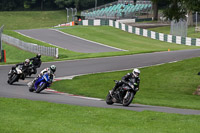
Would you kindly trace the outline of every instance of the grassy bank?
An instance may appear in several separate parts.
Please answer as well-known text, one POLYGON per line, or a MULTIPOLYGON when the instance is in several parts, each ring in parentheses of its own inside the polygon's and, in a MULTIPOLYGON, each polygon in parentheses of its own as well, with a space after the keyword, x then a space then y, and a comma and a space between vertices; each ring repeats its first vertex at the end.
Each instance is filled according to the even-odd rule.
MULTIPOLYGON (((4 34, 6 34, 10 36, 14 37, 25 42, 33 43, 39 45, 47 47, 56 47, 54 46, 53 46, 47 43, 36 40, 22 35, 16 32, 10 30, 6 30, 5 29, 4 34)), ((79 53, 78 53, 71 51, 65 49, 59 48, 59 59, 68 58, 70 58, 76 56, 80 56, 83 54, 79 53)))
POLYGON ((166 51, 169 49, 173 50, 190 49, 199 48, 197 47, 183 45, 179 45, 177 44, 164 42, 153 39, 148 38, 146 37, 140 36, 123 31, 122 30, 107 26, 102 26, 98 27, 94 26, 86 26, 88 27, 82 26, 78 26, 71 28, 61 29, 61 31, 74 35, 90 40, 101 43, 111 46, 127 50, 134 53, 143 53, 155 51, 166 51))
MULTIPOLYGON (((193 94, 199 84, 200 77, 196 74, 200 71, 199 63, 200 65, 200 58, 194 58, 174 63, 168 63, 163 65, 144 68, 141 69, 141 81, 140 90, 133 101, 134 103, 138 103, 151 105, 168 106, 182 108, 200 109, 200 105, 199 103, 200 97, 193 94)), ((73 94, 82 95, 92 97, 96 97, 100 98, 105 99, 109 89, 111 89, 114 85, 113 80, 120 80, 122 76, 123 76, 132 70, 129 71, 111 72, 107 73, 93 74, 82 76, 76 77, 72 80, 64 80, 55 82, 51 87, 52 88, 63 92, 67 92, 73 94), (88 84, 82 84, 86 82, 88 84)))
MULTIPOLYGON (((122 31, 121 30, 106 26, 98 27, 92 27, 77 26, 73 27, 69 27, 65 29, 62 29, 62 31, 78 36, 82 37, 86 39, 102 43, 111 46, 127 50, 129 51, 115 52, 93 53, 81 53, 70 51, 66 49, 59 48, 59 59, 49 58, 44 61, 47 61, 63 60, 78 59, 90 58, 101 57, 116 56, 143 53, 147 53, 161 51, 167 51, 168 49, 173 50, 194 49, 199 48, 195 46, 188 46, 168 43, 139 36, 122 31)), ((46 43, 27 37, 10 30, 5 30, 4 33, 19 39, 23 41, 32 43, 48 47, 56 47, 46 43)), ((17 58, 12 61, 18 60, 18 56, 12 56, 17 58)), ((14 51, 14 48, 13 50, 10 51, 14 51)))
POLYGON ((5 29, 8 30, 25 29, 32 29, 39 28, 50 27, 55 26, 62 23, 66 23, 67 22, 66 11, 64 10, 60 10, 62 11, 8 11, 0 12, 0 25, 5 25, 5 29))
MULTIPOLYGON (((174 50, 193 49, 200 48, 195 46, 188 46, 168 43, 132 34, 111 27, 105 26, 95 27, 97 26, 75 26, 73 27, 62 27, 61 31, 81 37, 90 40, 102 43, 111 46, 118 48, 124 49, 129 51, 116 52, 94 53, 81 53, 70 51, 66 49, 59 48, 59 59, 49 58, 45 59, 45 61, 65 60, 78 59, 91 58, 100 57, 117 56, 134 54, 143 53, 147 53, 161 51, 167 51, 169 48, 172 52, 174 50)), ((5 26, 4 33, 19 39, 23 41, 33 43, 44 46, 51 47, 55 47, 46 43, 35 40, 21 35, 11 30, 22 29, 27 29, 40 28, 51 27, 58 24, 66 22, 66 10, 60 11, 30 11, 8 12, 0 12, 0 25, 4 24, 5 26)), ((17 55, 15 60, 13 57, 13 61, 8 61, 11 63, 15 63, 18 59, 17 55)), ((7 49, 10 50, 14 52, 16 50, 7 49)), ((7 54, 9 56, 13 56, 8 54, 7 54)))
POLYGON ((200 132, 199 124, 200 116, 190 115, 183 115, 154 112, 147 111, 139 112, 117 109, 109 109, 89 107, 85 107, 69 105, 57 104, 44 102, 16 99, 0 98, 0 108, 1 106, 0 115, 1 113, 0 122, 1 120, 0 132, 5 133, 13 132, 28 133, 39 133, 43 132, 54 133, 67 133, 65 132, 74 133, 130 133, 134 132, 145 133, 166 133, 170 132, 177 133, 181 132, 185 133, 189 132, 196 133, 200 132))
MULTIPOLYGON (((170 26, 165 26, 163 27, 152 28, 148 29, 150 30, 161 33, 170 34, 170 26)), ((200 38, 200 36, 199 32, 195 32, 195 27, 188 27, 187 36, 193 38, 200 38)))
MULTIPOLYGON (((24 62, 24 60, 28 58, 35 57, 36 55, 37 54, 26 51, 20 49, 11 45, 10 45, 3 43, 3 49, 6 50, 6 63, 8 64, 15 63, 24 62)), ((43 62, 50 61, 55 59, 54 57, 46 56, 42 56, 42 58, 41 58, 43 62)), ((5 63, 0 63, 0 64, 4 64, 5 63)))

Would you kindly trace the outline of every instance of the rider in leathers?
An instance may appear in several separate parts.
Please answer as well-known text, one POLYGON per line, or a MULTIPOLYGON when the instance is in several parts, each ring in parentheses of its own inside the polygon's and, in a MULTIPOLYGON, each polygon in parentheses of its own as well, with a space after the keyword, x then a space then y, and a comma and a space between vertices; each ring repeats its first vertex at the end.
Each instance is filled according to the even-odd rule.
POLYGON ((46 68, 41 71, 39 75, 38 73, 38 76, 32 81, 28 83, 29 88, 30 87, 33 87, 35 82, 38 78, 43 76, 45 73, 49 73, 50 74, 50 78, 53 82, 53 78, 56 76, 54 74, 56 70, 56 66, 54 65, 52 65, 48 68, 46 68))
POLYGON ((139 89, 140 80, 139 76, 140 74, 140 70, 138 69, 134 69, 132 73, 128 73, 128 74, 122 77, 122 80, 117 82, 115 86, 110 93, 111 93, 111 96, 116 89, 124 84, 124 82, 128 82, 134 80, 135 80, 134 85, 135 90, 138 91, 139 89))
MULTIPOLYGON (((17 64, 16 65, 12 67, 12 69, 13 71, 16 67, 21 66, 22 66, 22 71, 23 73, 21 79, 24 80, 26 76, 26 75, 28 72, 29 65, 30 61, 29 59, 26 59, 25 62, 17 64)), ((10 74, 10 73, 9 72, 9 74, 10 74)))
POLYGON ((41 58, 41 55, 39 54, 37 54, 36 57, 30 58, 30 63, 32 61, 33 66, 34 74, 36 74, 36 68, 39 68, 40 67, 42 62, 40 58, 41 58))

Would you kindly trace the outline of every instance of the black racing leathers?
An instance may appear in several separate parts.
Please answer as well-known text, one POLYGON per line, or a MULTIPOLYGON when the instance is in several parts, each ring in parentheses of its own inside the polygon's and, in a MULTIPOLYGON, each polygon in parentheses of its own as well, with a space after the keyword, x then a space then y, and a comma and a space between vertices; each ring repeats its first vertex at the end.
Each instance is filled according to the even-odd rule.
POLYGON ((133 80, 135 80, 134 83, 134 88, 137 88, 137 91, 139 89, 140 79, 139 77, 136 77, 132 74, 134 73, 128 73, 127 75, 123 76, 121 81, 118 81, 113 89, 114 92, 118 87, 122 86, 124 82, 129 82, 133 80))
POLYGON ((40 58, 34 57, 32 58, 30 58, 30 60, 35 68, 39 68, 40 67, 42 62, 40 58))
POLYGON ((36 74, 37 72, 37 70, 36 69, 40 67, 42 62, 40 58, 36 57, 32 57, 34 58, 30 58, 30 60, 32 63, 33 74, 36 74))

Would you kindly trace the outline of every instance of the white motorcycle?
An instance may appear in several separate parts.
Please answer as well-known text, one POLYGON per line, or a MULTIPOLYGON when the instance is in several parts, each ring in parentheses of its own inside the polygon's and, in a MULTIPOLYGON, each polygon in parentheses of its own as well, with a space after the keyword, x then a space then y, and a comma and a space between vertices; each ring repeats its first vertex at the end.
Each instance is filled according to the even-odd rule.
POLYGON ((11 85, 15 82, 16 82, 20 79, 23 79, 23 76, 26 76, 23 74, 22 67, 24 66, 20 65, 14 69, 13 70, 12 68, 8 74, 8 79, 7 83, 11 85))

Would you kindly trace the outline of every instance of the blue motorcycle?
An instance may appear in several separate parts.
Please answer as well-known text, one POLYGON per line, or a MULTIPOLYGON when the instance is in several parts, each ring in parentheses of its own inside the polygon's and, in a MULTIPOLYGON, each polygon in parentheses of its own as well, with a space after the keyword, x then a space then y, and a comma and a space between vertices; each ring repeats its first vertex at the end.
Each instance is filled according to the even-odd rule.
POLYGON ((39 78, 35 81, 34 86, 29 87, 29 91, 31 92, 35 91, 36 93, 40 93, 40 92, 48 87, 50 87, 51 83, 52 83, 52 79, 53 79, 50 75, 49 73, 45 73, 43 76, 39 77, 37 77, 39 78))

